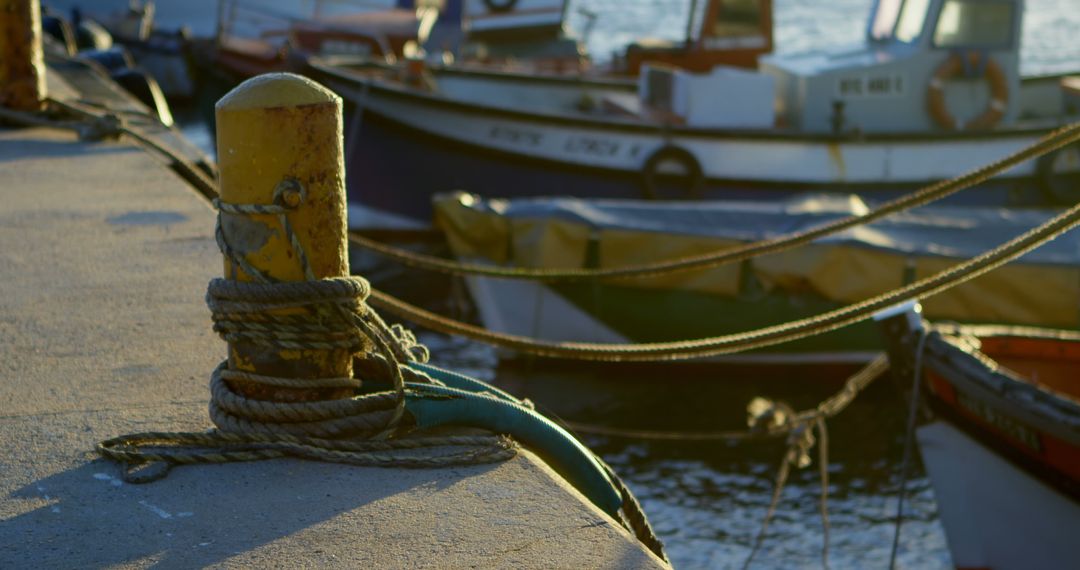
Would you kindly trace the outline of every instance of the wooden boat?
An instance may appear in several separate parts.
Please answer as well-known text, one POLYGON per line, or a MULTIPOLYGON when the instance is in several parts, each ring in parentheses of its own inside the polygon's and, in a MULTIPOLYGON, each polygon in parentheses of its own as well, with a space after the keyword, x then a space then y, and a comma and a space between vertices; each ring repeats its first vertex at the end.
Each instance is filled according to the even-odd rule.
MULTIPOLYGON (((586 74, 592 77, 615 76, 637 76, 644 65, 660 63, 691 71, 705 72, 718 65, 756 68, 759 57, 773 50, 772 0, 690 0, 684 38, 677 40, 642 38, 633 42, 607 62, 597 65, 586 52, 583 43, 566 30, 563 22, 568 5, 564 0, 516 0, 505 2, 450 0, 443 7, 437 29, 446 21, 449 28, 458 21, 457 14, 462 14, 459 28, 465 39, 454 53, 455 60, 519 71, 555 74, 586 74)), ((437 54, 440 41, 432 40, 426 48, 437 54)), ((593 23, 591 19, 580 35, 589 36, 593 23)))
MULTIPOLYGON (((45 12, 42 17, 43 29, 46 39, 46 53, 51 59, 77 58, 86 65, 94 67, 97 72, 107 76, 148 107, 162 124, 167 127, 173 125, 173 118, 167 98, 166 92, 153 73, 136 62, 126 44, 120 43, 113 45, 113 37, 109 31, 95 21, 83 18, 78 10, 73 10, 77 20, 73 22, 54 12, 45 12)), ((174 90, 172 94, 180 98, 186 96, 174 90)), ((174 89, 178 86, 173 82, 174 89)))
POLYGON ((307 58, 315 54, 334 55, 393 62, 404 56, 408 45, 415 46, 426 38, 437 16, 437 9, 428 5, 413 6, 411 2, 397 3, 410 5, 383 9, 373 9, 370 3, 358 1, 335 3, 316 2, 302 5, 306 9, 302 15, 240 0, 220 0, 217 32, 212 40, 199 42, 193 46, 195 57, 201 69, 234 83, 259 74, 278 71, 300 71, 307 58))
POLYGON ((162 29, 154 25, 155 6, 152 1, 130 2, 127 10, 103 21, 115 41, 127 49, 139 66, 147 70, 159 84, 165 96, 171 99, 189 99, 194 97, 196 88, 189 46, 192 38, 189 30, 183 27, 173 30, 162 29))
POLYGON ((955 567, 959 568, 1030 569, 1074 568, 1078 551, 1076 540, 1080 517, 1080 336, 1074 332, 1018 328, 977 328, 927 324, 912 307, 881 316, 892 367, 906 386, 910 386, 916 362, 922 363, 922 393, 932 415, 915 432, 930 476, 955 567))
MULTIPOLYGON (((96 61, 110 71, 117 71, 118 67, 138 69, 152 77, 163 95, 171 100, 191 99, 195 93, 195 82, 188 50, 191 32, 185 27, 169 30, 156 27, 154 22, 155 6, 154 1, 131 1, 124 11, 109 12, 101 5, 88 2, 75 2, 68 20, 65 14, 45 8, 43 12, 43 30, 64 45, 69 55, 76 55, 96 61)), ((139 80, 130 74, 113 77, 127 89, 139 80)))
MULTIPOLYGON (((735 199, 772 200, 810 191, 856 193, 871 201, 888 199, 939 179, 953 177, 1022 148, 1065 122, 1080 119, 1080 78, 1063 76, 1020 77, 1019 46, 1023 1, 1013 0, 986 4, 994 17, 982 22, 988 11, 970 10, 959 0, 923 3, 923 12, 900 20, 899 3, 879 3, 863 45, 841 52, 762 56, 758 73, 719 67, 707 76, 653 66, 638 82, 432 66, 425 82, 410 81, 397 70, 314 59, 310 73, 346 98, 352 115, 347 137, 348 168, 355 173, 349 201, 369 211, 372 224, 424 226, 430 218, 430 195, 460 189, 492 197, 566 195, 594 198, 735 199)), ((1074 202, 1080 170, 1080 152, 1075 146, 1038 161, 1030 161, 955 199, 981 205, 1032 207, 1074 202)), ((920 4, 909 0, 903 10, 916 10, 920 4)))
POLYGON ((581 44, 563 32, 563 18, 566 7, 566 0, 527 0, 507 2, 399 0, 393 8, 377 9, 360 0, 333 3, 317 1, 301 8, 311 8, 303 14, 283 12, 241 0, 222 0, 219 7, 219 25, 214 41, 200 44, 198 54, 204 68, 219 68, 233 80, 273 71, 301 71, 307 58, 314 56, 338 56, 355 60, 393 63, 405 59, 437 58, 441 61, 467 60, 477 64, 580 71, 589 66, 581 44))
MULTIPOLYGON (((468 276, 465 280, 484 326, 490 330, 556 341, 611 342, 662 342, 735 333, 811 316, 890 291, 972 257, 1047 220, 1049 211, 943 207, 923 207, 816 241, 810 245, 717 268, 635 279, 550 283, 468 276)), ((437 199, 435 221, 458 260, 512 267, 553 268, 615 268, 692 256, 804 230, 843 217, 859 215, 868 209, 857 197, 822 196, 781 202, 661 202, 564 199, 487 200, 459 193, 437 199)), ((1080 232, 1065 235, 1001 269, 925 301, 931 318, 969 323, 1024 325, 1080 330, 1080 232), (1029 294, 1032 283, 1039 283, 1039 295, 1029 294)), ((863 363, 882 349, 871 323, 864 323, 769 349, 724 357, 726 361, 752 364, 863 363)))
POLYGON ((624 54, 613 62, 613 72, 637 76, 645 64, 664 64, 695 72, 707 72, 719 65, 756 69, 759 57, 773 50, 772 0, 710 0, 705 2, 699 19, 697 12, 698 1, 694 0, 688 12, 686 39, 680 42, 649 39, 636 42, 627 47, 624 54))

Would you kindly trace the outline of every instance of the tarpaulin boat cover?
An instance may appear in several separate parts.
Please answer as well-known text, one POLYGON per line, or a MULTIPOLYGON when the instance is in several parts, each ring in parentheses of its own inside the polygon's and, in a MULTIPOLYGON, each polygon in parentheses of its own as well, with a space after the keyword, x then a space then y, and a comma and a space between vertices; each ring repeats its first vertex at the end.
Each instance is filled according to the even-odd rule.
MULTIPOLYGON (((484 259, 500 265, 549 268, 618 267, 708 253, 743 243, 783 236, 869 210, 857 197, 810 197, 782 202, 661 202, 569 199, 482 200, 467 193, 436 197, 436 225, 444 231, 454 254, 460 258, 484 259)), ((756 283, 766 291, 813 294, 844 304, 859 301, 933 274, 994 247, 1052 218, 1052 211, 928 206, 905 212, 819 240, 810 245, 722 267, 619 281, 621 286, 683 290, 730 296, 742 294, 750 271, 756 283)), ((922 302, 928 317, 968 322, 1026 324, 1067 328, 1080 328, 1080 231, 1071 231, 1004 267, 922 302)))

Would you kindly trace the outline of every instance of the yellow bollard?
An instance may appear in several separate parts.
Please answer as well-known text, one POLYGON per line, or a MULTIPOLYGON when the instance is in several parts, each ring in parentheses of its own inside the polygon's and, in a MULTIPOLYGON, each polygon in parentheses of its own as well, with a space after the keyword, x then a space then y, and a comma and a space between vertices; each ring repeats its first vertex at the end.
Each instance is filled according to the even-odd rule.
POLYGON ((45 79, 45 71, 42 47, 40 7, 40 0, 0 0, 0 106, 27 111, 36 111, 42 109, 47 93, 45 79))
MULTIPOLYGON (((222 98, 216 106, 221 202, 233 204, 273 204, 275 190, 283 181, 296 180, 307 195, 288 217, 317 279, 349 275, 342 133, 342 99, 316 82, 294 74, 276 73, 250 78, 222 98)), ((222 227, 230 246, 256 269, 278 281, 305 281, 304 271, 276 215, 233 215, 221 212, 222 227)), ((273 350, 241 342, 229 343, 229 368, 265 375, 298 379, 352 376, 352 362, 349 350, 273 350)), ((229 384, 235 391, 255 399, 281 401, 308 401, 351 397, 351 389, 335 388, 304 389, 261 387, 238 380, 229 384)), ((251 282, 252 277, 225 260, 225 278, 251 282)))

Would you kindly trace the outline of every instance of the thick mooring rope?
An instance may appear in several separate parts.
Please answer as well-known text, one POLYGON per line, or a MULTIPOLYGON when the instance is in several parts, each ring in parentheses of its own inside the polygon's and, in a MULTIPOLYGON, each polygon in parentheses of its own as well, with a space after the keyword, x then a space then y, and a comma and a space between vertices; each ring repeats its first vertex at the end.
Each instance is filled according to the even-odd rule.
POLYGON ((375 290, 371 292, 370 304, 404 319, 439 332, 464 336, 493 345, 546 357, 600 361, 659 361, 698 358, 734 353, 776 345, 824 333, 868 319, 877 312, 897 304, 915 299, 922 299, 941 293, 986 273, 1019 257, 1080 224, 1080 203, 1040 225, 991 250, 910 284, 844 307, 798 320, 738 333, 697 339, 663 342, 631 344, 614 344, 552 341, 490 331, 481 327, 440 316, 375 290))
POLYGON ((900 481, 894 527, 894 534, 890 552, 889 570, 895 570, 899 549, 899 545, 904 513, 904 504, 907 492, 907 484, 919 407, 925 403, 920 400, 920 389, 922 384, 923 364, 927 342, 929 338, 929 331, 922 327, 918 331, 918 339, 915 346, 912 376, 912 383, 900 470, 900 481))
POLYGON ((985 181, 1021 163, 1049 153, 1080 140, 1080 123, 1073 123, 1047 134, 1034 143, 1010 155, 954 178, 938 182, 881 205, 864 214, 848 216, 802 231, 704 254, 637 265, 594 269, 558 269, 507 267, 458 262, 397 248, 366 237, 356 232, 350 232, 349 238, 353 243, 412 267, 458 275, 476 275, 512 279, 522 279, 546 282, 570 282, 590 280, 605 280, 650 277, 672 273, 713 268, 743 261, 763 255, 779 253, 858 226, 867 224, 894 214, 934 202, 985 181))
MULTIPOLYGON (((266 343, 282 348, 294 345, 298 338, 324 346, 354 346, 357 329, 379 349, 354 360, 354 373, 375 371, 378 376, 391 375, 395 390, 324 403, 280 406, 240 396, 231 390, 228 381, 242 381, 272 388, 360 388, 360 378, 297 379, 265 376, 229 369, 225 361, 211 375, 211 418, 220 429, 203 432, 149 432, 130 434, 102 441, 95 447, 99 454, 125 465, 123 478, 130 483, 145 483, 162 479, 174 465, 252 461, 291 457, 363 466, 424 468, 494 463, 515 457, 519 447, 507 436, 456 436, 386 439, 397 431, 404 411, 405 381, 438 384, 432 378, 400 363, 412 360, 427 362, 428 350, 402 325, 387 326, 377 313, 366 310, 364 300, 370 289, 365 279, 343 277, 325 288, 350 287, 355 296, 338 295, 334 311, 347 323, 349 313, 356 328, 343 334, 326 326, 323 319, 284 318, 272 313, 275 308, 319 308, 308 297, 279 299, 276 307, 262 307, 242 299, 222 299, 239 285, 216 279, 208 289, 208 305, 221 318, 215 318, 215 329, 224 339, 266 343), (432 454, 433 447, 466 449, 457 453, 432 454), (324 434, 344 439, 292 435, 296 432, 324 434), (369 439, 359 439, 381 425, 385 427, 369 439), (424 447, 423 454, 401 453, 424 447)), ((175 169, 221 211, 235 215, 276 214, 304 266, 305 276, 311 281, 312 273, 282 205, 238 205, 219 202, 217 184, 177 152, 149 136, 126 126, 123 118, 112 112, 99 113, 57 100, 48 101, 54 109, 78 116, 79 120, 59 120, 51 113, 26 113, 0 108, 0 118, 19 124, 73 130, 82 138, 111 138, 126 134, 170 161, 175 169)), ((623 500, 621 523, 664 562, 669 560, 639 503, 619 477, 599 459, 623 500)), ((247 274, 269 281, 229 247, 219 217, 215 235, 222 253, 247 274)), ((300 284, 304 295, 328 293, 318 285, 300 284)), ((278 295, 282 290, 252 289, 248 293, 278 295)), ((299 191, 303 200, 303 188, 286 180, 283 189, 299 191)), ((275 284, 285 288, 294 284, 275 284)))
POLYGON ((288 219, 288 213, 305 200, 303 188, 293 181, 285 181, 274 191, 274 205, 216 204, 225 215, 277 215, 308 281, 282 283, 276 282, 250 264, 229 245, 219 217, 215 233, 220 249, 231 263, 256 281, 250 283, 216 278, 208 286, 207 299, 216 331, 225 341, 281 350, 343 350, 356 355, 366 370, 383 371, 393 389, 340 399, 293 402, 268 401, 246 397, 236 387, 244 385, 261 388, 360 389, 360 378, 320 378, 299 380, 271 376, 230 368, 226 359, 211 375, 210 418, 219 429, 201 433, 147 433, 118 437, 98 444, 100 454, 128 465, 125 477, 132 482, 147 482, 164 476, 172 465, 257 460, 290 456, 349 464, 394 467, 428 467, 487 463, 506 460, 517 454, 517 446, 505 436, 466 436, 395 438, 407 430, 403 423, 407 379, 432 384, 431 378, 401 363, 426 358, 426 353, 404 329, 389 327, 364 302, 371 287, 360 277, 316 279, 288 219), (431 447, 466 448, 462 451, 432 455, 401 452, 431 447), (161 468, 143 469, 149 463, 160 463, 161 468))
POLYGON ((744 562, 744 568, 748 568, 764 542, 766 533, 777 510, 782 492, 787 483, 791 467, 802 468, 809 465, 809 452, 816 444, 818 451, 818 467, 820 483, 819 509, 823 530, 822 563, 827 569, 831 528, 828 515, 829 485, 828 463, 829 449, 827 421, 847 408, 863 390, 889 370, 889 361, 886 355, 880 354, 864 367, 847 378, 842 388, 813 408, 794 413, 785 405, 758 398, 748 407, 750 430, 697 432, 642 430, 605 427, 566 421, 561 422, 574 432, 646 440, 693 442, 742 441, 758 440, 785 436, 787 445, 774 481, 774 488, 768 509, 756 536, 751 551, 744 562))
POLYGON ((19 111, 0 107, 0 119, 19 125, 54 128, 72 131, 82 140, 97 140, 118 138, 125 135, 135 140, 143 148, 151 151, 169 162, 170 167, 203 195, 209 197, 216 197, 216 184, 210 176, 182 154, 159 140, 131 126, 127 116, 137 117, 163 126, 158 118, 148 113, 126 110, 118 110, 102 106, 100 110, 86 107, 92 102, 77 103, 48 98, 46 110, 38 113, 19 111), (77 118, 60 118, 64 116, 77 118))
POLYGON ((840 389, 813 408, 796 412, 784 414, 775 421, 766 421, 762 414, 747 410, 751 418, 751 429, 745 430, 701 431, 672 431, 619 428, 561 420, 562 424, 576 433, 652 441, 705 442, 723 441, 727 442, 754 441, 782 437, 815 421, 830 419, 843 411, 855 400, 857 396, 889 369, 889 359, 883 354, 876 357, 862 368, 847 378, 840 389))
MULTIPOLYGON (((357 465, 414 468, 480 464, 507 460, 517 454, 518 446, 507 436, 443 436, 400 439, 406 394, 405 381, 435 383, 432 378, 401 363, 427 360, 427 351, 405 328, 388 325, 364 303, 371 289, 366 281, 358 277, 316 279, 288 219, 289 211, 304 200, 303 187, 294 181, 284 181, 274 192, 275 205, 237 205, 214 200, 219 212, 231 215, 277 215, 308 281, 277 283, 249 263, 229 245, 219 217, 215 235, 220 249, 229 261, 257 282, 213 279, 206 293, 216 332, 227 341, 280 349, 346 350, 365 356, 355 361, 360 368, 389 375, 394 389, 341 399, 295 402, 272 402, 245 397, 233 388, 239 382, 270 388, 361 388, 359 377, 303 379, 279 378, 229 368, 227 359, 211 375, 210 417, 218 429, 202 433, 141 433, 111 439, 98 444, 98 453, 127 465, 124 478, 131 482, 149 482, 165 476, 173 464, 218 463, 292 457, 357 465), (402 452, 431 447, 461 448, 465 450, 433 455, 402 452)), ((622 481, 604 465, 623 502, 621 513, 624 526, 665 562, 666 553, 636 499, 622 481)))

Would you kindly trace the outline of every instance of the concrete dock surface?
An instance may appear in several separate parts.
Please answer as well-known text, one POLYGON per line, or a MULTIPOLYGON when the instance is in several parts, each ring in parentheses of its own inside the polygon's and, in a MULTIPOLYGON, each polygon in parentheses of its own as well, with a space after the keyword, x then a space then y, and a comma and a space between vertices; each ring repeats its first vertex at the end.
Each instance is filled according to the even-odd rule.
POLYGON ((164 480, 142 485, 123 483, 119 466, 93 453, 97 441, 131 432, 203 430, 211 426, 207 414, 209 373, 225 355, 225 343, 215 336, 203 300, 208 280, 221 274, 222 262, 213 238, 214 214, 208 203, 154 158, 127 143, 76 143, 71 133, 41 129, 0 131, 0 446, 0 568, 192 567, 519 568, 665 568, 663 563, 528 451, 503 464, 424 470, 364 468, 295 460, 175 468, 164 480))

